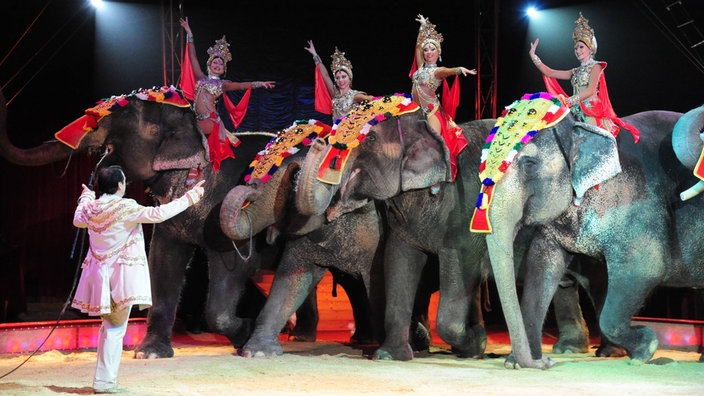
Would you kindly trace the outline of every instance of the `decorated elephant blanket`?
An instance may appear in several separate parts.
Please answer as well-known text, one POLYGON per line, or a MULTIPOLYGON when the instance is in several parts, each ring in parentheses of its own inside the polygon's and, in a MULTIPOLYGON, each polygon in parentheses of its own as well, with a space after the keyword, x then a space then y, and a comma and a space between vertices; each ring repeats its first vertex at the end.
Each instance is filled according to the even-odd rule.
POLYGON ((99 101, 92 107, 86 110, 84 115, 74 121, 56 133, 55 138, 75 150, 79 146, 82 139, 91 131, 97 128, 99 121, 106 116, 126 106, 132 98, 183 107, 190 107, 190 104, 181 91, 173 86, 163 86, 149 89, 141 89, 133 91, 129 94, 125 94, 103 99, 99 101))
POLYGON ((264 149, 259 152, 251 163, 245 177, 245 183, 253 179, 259 179, 263 182, 268 181, 280 166, 284 159, 298 152, 302 147, 309 146, 317 137, 324 138, 329 134, 331 127, 317 120, 312 119, 310 120, 297 120, 289 127, 281 131, 267 143, 264 149))
POLYGON ((329 137, 329 148, 318 170, 318 180, 330 184, 340 184, 343 170, 351 150, 357 147, 366 137, 371 128, 381 122, 392 117, 416 111, 420 108, 408 94, 396 93, 397 94, 376 97, 369 101, 363 102, 345 116, 335 121, 329 137))
POLYGON ((563 119, 569 112, 568 108, 559 97, 543 92, 532 94, 526 94, 519 100, 506 107, 488 136, 482 150, 479 177, 482 184, 470 225, 470 231, 478 233, 491 233, 492 229, 489 220, 488 213, 495 184, 499 182, 521 148, 543 129, 551 127, 563 119))

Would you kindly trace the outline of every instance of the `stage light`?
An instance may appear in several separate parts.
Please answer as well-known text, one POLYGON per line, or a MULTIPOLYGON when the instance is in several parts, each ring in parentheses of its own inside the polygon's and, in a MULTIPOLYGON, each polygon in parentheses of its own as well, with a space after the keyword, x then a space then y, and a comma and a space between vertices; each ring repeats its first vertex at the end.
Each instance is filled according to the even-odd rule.
POLYGON ((97 9, 102 9, 104 6, 104 4, 102 0, 90 0, 92 6, 97 9))
POLYGON ((529 18, 534 19, 538 18, 541 15, 535 7, 530 7, 526 9, 526 14, 529 18))

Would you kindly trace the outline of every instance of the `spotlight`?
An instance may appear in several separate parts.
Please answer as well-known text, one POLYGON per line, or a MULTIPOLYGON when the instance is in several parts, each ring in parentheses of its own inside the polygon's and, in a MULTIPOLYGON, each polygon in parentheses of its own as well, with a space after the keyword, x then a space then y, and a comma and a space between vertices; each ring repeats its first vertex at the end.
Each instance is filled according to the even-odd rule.
POLYGON ((103 1, 101 0, 90 0, 91 5, 95 8, 98 9, 102 9, 104 5, 103 1))
POLYGON ((530 7, 526 9, 526 14, 529 18, 534 19, 538 18, 540 15, 538 11, 535 7, 530 7))

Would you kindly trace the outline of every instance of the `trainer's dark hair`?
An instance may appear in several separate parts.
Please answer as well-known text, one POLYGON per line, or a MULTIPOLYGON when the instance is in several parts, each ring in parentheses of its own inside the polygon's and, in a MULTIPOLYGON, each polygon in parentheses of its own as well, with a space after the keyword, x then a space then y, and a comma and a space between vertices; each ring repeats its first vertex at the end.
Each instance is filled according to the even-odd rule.
POLYGON ((100 169, 98 172, 98 179, 97 177, 98 188, 102 193, 113 194, 117 191, 118 187, 118 183, 125 182, 124 173, 119 165, 113 165, 100 169))

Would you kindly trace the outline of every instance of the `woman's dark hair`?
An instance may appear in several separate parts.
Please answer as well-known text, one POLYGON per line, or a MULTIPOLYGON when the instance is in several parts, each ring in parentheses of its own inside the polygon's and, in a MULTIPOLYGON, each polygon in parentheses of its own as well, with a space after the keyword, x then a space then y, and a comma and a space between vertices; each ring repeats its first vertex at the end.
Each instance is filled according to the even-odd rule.
POLYGON ((98 177, 97 181, 98 185, 98 188, 102 193, 113 194, 117 191, 118 187, 118 183, 125 182, 124 173, 119 165, 113 165, 100 169, 98 172, 98 177))

